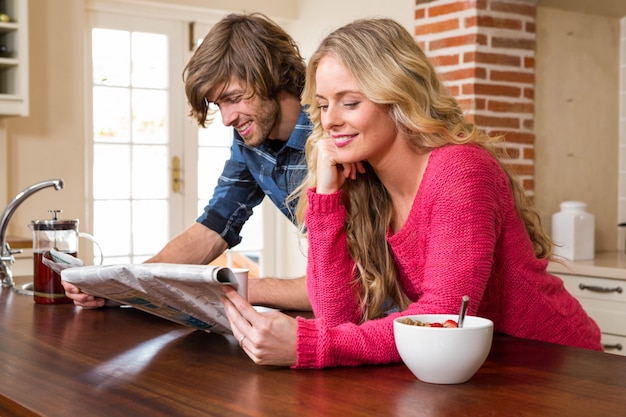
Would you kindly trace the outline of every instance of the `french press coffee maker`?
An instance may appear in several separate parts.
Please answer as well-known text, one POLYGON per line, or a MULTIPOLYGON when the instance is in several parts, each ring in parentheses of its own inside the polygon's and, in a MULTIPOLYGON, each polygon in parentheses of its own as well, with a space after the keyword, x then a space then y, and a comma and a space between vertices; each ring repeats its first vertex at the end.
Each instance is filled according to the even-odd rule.
POLYGON ((35 302, 41 304, 54 304, 71 303, 72 299, 66 298, 64 289, 61 283, 61 276, 43 262, 44 257, 50 259, 50 249, 77 257, 79 236, 93 241, 95 245, 99 247, 92 236, 78 231, 79 219, 62 220, 58 218, 59 210, 48 210, 52 215, 52 219, 44 220, 34 220, 28 225, 33 234, 33 261, 34 279, 33 286, 35 302))

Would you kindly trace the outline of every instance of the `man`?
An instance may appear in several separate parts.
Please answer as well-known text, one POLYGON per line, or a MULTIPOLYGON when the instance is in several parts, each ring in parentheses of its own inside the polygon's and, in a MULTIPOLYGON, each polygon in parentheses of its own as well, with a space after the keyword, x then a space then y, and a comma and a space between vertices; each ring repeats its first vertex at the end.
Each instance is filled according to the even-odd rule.
MULTIPOLYGON (((288 203, 287 198, 301 182, 306 174, 306 163, 304 159, 304 146, 311 129, 308 117, 300 105, 300 97, 305 81, 305 65, 294 40, 280 27, 261 14, 229 14, 211 29, 184 69, 185 91, 191 108, 190 115, 204 128, 219 108, 224 125, 234 127, 234 138, 230 158, 226 163, 216 189, 203 214, 187 229, 168 243, 161 251, 146 262, 206 264, 240 242, 240 231, 256 206, 267 196, 293 223, 294 202, 288 203)), ((290 280, 267 278, 250 281, 248 290, 250 303, 292 309, 310 309, 303 278, 290 280)), ((104 306, 104 300, 84 293, 70 283, 63 282, 68 297, 83 308, 94 308, 104 306)))

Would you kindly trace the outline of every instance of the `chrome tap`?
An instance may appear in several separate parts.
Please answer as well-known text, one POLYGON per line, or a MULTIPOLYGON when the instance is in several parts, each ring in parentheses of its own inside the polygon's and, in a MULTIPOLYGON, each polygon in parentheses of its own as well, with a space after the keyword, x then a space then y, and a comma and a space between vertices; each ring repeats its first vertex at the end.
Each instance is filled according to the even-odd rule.
POLYGON ((37 191, 49 187, 53 187, 57 190, 63 189, 64 183, 63 179, 57 179, 39 182, 28 187, 16 195, 6 208, 0 220, 0 280, 3 287, 14 287, 14 283, 11 269, 12 265, 15 261, 13 255, 22 251, 20 250, 12 250, 6 240, 6 234, 9 222, 13 214, 20 204, 37 191))

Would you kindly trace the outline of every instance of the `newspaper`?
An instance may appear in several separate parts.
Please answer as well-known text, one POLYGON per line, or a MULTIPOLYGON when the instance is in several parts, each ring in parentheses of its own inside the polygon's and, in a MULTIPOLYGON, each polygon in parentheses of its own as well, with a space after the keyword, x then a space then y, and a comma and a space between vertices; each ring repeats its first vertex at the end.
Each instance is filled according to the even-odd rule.
POLYGON ((60 272, 62 279, 79 287, 83 292, 117 302, 193 328, 223 334, 232 334, 221 300, 224 285, 229 285, 237 289, 242 296, 247 297, 247 269, 234 269, 216 266, 157 263, 108 265, 102 266, 78 266, 66 263, 57 257, 44 257, 45 264, 60 272))

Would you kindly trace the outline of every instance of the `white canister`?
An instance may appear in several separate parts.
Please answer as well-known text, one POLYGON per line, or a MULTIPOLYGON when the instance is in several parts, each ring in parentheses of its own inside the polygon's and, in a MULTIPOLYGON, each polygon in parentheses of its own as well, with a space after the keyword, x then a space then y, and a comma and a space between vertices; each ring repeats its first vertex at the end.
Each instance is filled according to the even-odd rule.
POLYGON ((565 201, 560 204, 561 211, 552 215, 552 238, 555 244, 554 250, 554 254, 569 260, 589 260, 594 258, 594 246, 595 220, 594 216, 586 211, 587 206, 584 202, 574 201, 565 201))

